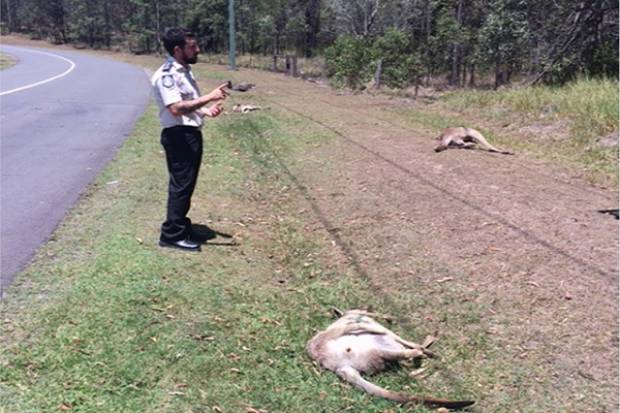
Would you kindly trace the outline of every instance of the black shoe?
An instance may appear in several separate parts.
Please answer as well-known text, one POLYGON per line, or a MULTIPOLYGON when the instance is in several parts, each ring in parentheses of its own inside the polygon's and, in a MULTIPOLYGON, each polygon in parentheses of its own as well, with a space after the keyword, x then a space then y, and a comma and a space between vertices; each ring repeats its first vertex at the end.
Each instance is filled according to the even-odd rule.
POLYGON ((188 238, 182 240, 171 242, 173 241, 165 241, 160 239, 159 245, 163 247, 168 247, 175 248, 187 251, 200 251, 201 249, 200 244, 193 241, 188 238))

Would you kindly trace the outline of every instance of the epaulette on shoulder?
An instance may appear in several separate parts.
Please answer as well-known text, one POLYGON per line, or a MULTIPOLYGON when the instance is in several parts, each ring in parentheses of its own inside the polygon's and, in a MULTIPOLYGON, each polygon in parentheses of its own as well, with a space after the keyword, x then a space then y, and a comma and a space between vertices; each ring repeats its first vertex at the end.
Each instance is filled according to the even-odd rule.
POLYGON ((172 61, 168 61, 163 65, 162 70, 164 72, 168 72, 173 67, 173 63, 172 61))

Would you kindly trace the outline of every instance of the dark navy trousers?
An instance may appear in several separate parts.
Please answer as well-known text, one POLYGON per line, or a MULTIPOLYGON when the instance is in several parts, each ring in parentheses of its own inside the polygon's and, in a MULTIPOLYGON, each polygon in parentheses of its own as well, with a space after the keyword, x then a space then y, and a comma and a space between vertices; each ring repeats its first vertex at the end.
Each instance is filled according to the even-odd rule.
POLYGON ((191 204, 191 200, 196 184, 201 162, 203 147, 203 140, 201 130, 195 127, 187 126, 176 126, 163 129, 161 136, 161 143, 165 151, 169 178, 169 185, 166 220, 161 227, 161 241, 174 242, 187 238, 191 233, 191 220, 187 217, 191 204))

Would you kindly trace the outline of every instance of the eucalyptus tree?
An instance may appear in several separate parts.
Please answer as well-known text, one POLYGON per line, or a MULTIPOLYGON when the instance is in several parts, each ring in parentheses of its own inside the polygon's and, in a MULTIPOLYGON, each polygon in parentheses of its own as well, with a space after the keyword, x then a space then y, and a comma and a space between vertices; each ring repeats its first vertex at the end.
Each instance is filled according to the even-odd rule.
POLYGON ((528 3, 524 0, 491 0, 490 10, 479 33, 480 51, 483 58, 493 66, 495 75, 495 87, 510 82, 511 76, 521 65, 528 52, 527 47, 531 34, 528 29, 526 7, 528 3))

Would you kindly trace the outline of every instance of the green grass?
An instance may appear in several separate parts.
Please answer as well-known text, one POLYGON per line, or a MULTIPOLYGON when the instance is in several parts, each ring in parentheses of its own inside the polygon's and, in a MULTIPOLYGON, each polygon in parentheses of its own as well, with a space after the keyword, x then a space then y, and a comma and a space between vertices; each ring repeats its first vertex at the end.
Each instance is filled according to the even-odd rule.
MULTIPOLYGON (((424 380, 411 380, 406 375, 411 366, 374 377, 373 381, 393 389, 452 398, 475 398, 481 411, 506 412, 519 405, 522 412, 557 411, 563 397, 549 378, 543 358, 514 359, 515 350, 489 332, 512 321, 496 315, 494 326, 484 321, 493 305, 474 293, 466 293, 448 283, 428 283, 428 274, 467 278, 467 274, 420 257, 409 271, 408 282, 387 297, 351 265, 334 263, 334 247, 325 231, 316 230, 316 216, 302 212, 312 209, 302 183, 291 178, 317 146, 328 145, 335 136, 292 115, 272 109, 241 116, 224 116, 206 125, 204 161, 190 214, 196 221, 235 235, 239 246, 206 246, 201 254, 191 254, 157 248, 160 221, 164 217, 167 176, 155 108, 150 107, 116 157, 78 203, 28 269, 19 276, 0 305, 0 413, 64 411, 87 412, 247 412, 249 408, 273 412, 429 412, 424 407, 404 406, 373 398, 341 382, 335 375, 317 368, 305 353, 305 342, 331 321, 329 308, 371 307, 398 317, 393 329, 419 342, 439 325, 442 337, 435 348, 442 358, 423 363, 430 368, 424 380)), ((460 119, 439 114, 409 112, 411 122, 435 128, 445 127, 460 119)), ((209 72, 213 84, 226 78, 227 72, 209 72)), ((411 256, 424 257, 414 244, 411 256)), ((595 411, 598 406, 596 400, 587 402, 595 411)))
POLYGON ((0 70, 3 70, 8 68, 11 67, 16 64, 16 62, 15 58, 9 55, 2 53, 0 53, 0 70))
POLYGON ((553 161, 585 172, 586 177, 596 183, 614 187, 618 186, 618 146, 606 147, 600 144, 601 139, 618 134, 619 108, 618 82, 610 79, 582 79, 561 87, 536 86, 490 91, 459 90, 446 95, 438 102, 425 109, 421 108, 415 112, 401 111, 411 123, 435 129, 458 125, 464 125, 481 130, 490 140, 501 146, 506 146, 518 152, 553 161))
POLYGON ((618 82, 607 79, 582 79, 561 87, 540 86, 512 89, 505 89, 498 91, 462 91, 451 94, 446 101, 447 104, 454 105, 459 109, 464 110, 468 108, 493 109, 499 107, 525 116, 530 120, 545 118, 552 120, 563 119, 570 123, 573 137, 579 139, 587 139, 603 135, 618 130, 618 115, 619 111, 618 82))
MULTIPOLYGON (((155 244, 165 204, 166 170, 158 142, 159 128, 154 108, 150 109, 114 160, 69 215, 26 272, 20 275, 2 303, 3 317, 0 360, 0 412, 42 412, 55 411, 108 412, 238 412, 253 408, 272 412, 349 411, 428 411, 420 407, 397 407, 391 402, 375 399, 341 383, 334 374, 317 369, 305 354, 305 343, 316 331, 330 322, 329 307, 350 308, 370 305, 395 314, 408 314, 429 298, 415 300, 409 295, 387 299, 349 269, 335 269, 325 261, 326 245, 304 231, 304 222, 290 209, 298 207, 290 193, 295 190, 282 161, 330 138, 311 130, 293 135, 289 118, 279 114, 224 118, 206 125, 205 165, 195 195, 192 213, 222 231, 235 232, 241 246, 209 246, 199 255, 159 249, 155 244)), ((391 372, 376 379, 382 385, 414 392, 433 392, 453 397, 472 397, 473 383, 447 375, 450 364, 460 366, 475 355, 459 333, 445 341, 444 359, 432 363, 433 377, 425 382, 412 382, 403 370, 391 372)), ((445 314, 447 326, 477 325, 477 307, 454 308, 445 314)), ((421 340, 428 331, 408 323, 395 328, 421 340)), ((468 335, 479 341, 481 351, 486 347, 483 333, 468 335)), ((455 292, 444 291, 446 301, 455 292)))

